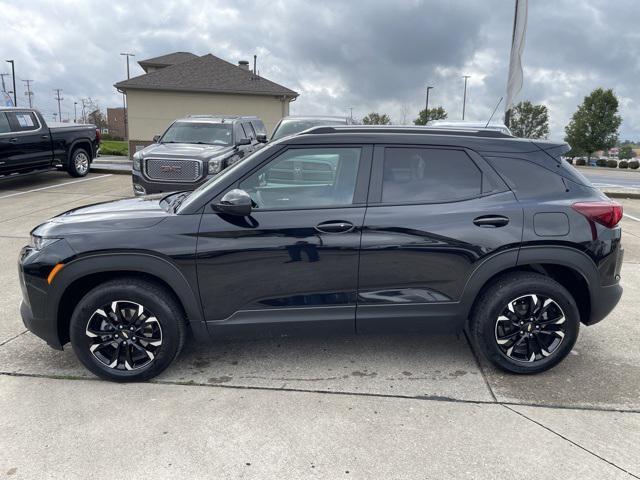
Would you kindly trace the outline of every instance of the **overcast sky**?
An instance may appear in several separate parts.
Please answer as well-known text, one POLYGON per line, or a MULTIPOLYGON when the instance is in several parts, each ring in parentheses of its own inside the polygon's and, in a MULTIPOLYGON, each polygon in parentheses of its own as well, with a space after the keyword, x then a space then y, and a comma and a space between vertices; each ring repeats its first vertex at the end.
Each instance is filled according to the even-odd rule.
MULTIPOLYGON (((126 77, 125 59, 119 52, 135 53, 131 76, 143 73, 136 61, 175 51, 190 51, 199 55, 210 53, 234 63, 257 54, 259 74, 301 93, 291 108, 291 113, 348 115, 350 107, 359 119, 370 111, 387 112, 395 123, 411 122, 423 106, 425 85, 432 85, 430 106, 443 105, 452 120, 462 118, 463 74, 470 75, 467 99, 467 120, 486 120, 505 90, 513 16, 514 0, 318 0, 116 1, 74 1, 0 0, 0 59, 15 59, 19 105, 27 104, 23 79, 33 79, 34 102, 50 119, 57 108, 53 88, 63 89, 63 117, 73 116, 73 100, 93 96, 102 107, 121 105, 122 100, 112 85, 126 77)), ((640 140, 640 102, 637 86, 640 76, 640 0, 531 0, 524 60, 524 88, 516 100, 526 99, 549 106, 552 138, 561 140, 567 122, 584 96, 597 87, 613 88, 620 101, 622 118, 621 138, 640 140)), ((0 63, 0 73, 10 72, 9 64, 0 63)))

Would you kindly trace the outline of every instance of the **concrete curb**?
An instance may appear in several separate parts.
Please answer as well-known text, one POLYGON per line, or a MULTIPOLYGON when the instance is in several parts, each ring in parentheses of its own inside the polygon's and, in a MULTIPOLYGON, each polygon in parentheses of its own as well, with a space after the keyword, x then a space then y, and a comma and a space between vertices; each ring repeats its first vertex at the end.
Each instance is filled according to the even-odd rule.
POLYGON ((610 198, 635 199, 640 199, 640 192, 613 192, 603 191, 604 194, 610 198))
POLYGON ((101 166, 93 164, 90 169, 90 172, 97 173, 105 173, 125 175, 131 175, 131 169, 123 167, 101 166))

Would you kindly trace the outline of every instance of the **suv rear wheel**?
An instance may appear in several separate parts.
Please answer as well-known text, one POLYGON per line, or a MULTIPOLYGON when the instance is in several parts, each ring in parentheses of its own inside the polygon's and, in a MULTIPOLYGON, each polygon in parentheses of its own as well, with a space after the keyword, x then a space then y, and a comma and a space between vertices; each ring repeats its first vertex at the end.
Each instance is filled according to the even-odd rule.
POLYGON ((96 287, 83 297, 75 308, 70 324, 70 335, 73 348, 80 361, 91 371, 101 378, 121 382, 144 381, 157 375, 169 366, 180 351, 184 343, 186 329, 184 314, 170 292, 160 286, 138 279, 121 279, 107 282, 96 287))
POLYGON ((473 312, 471 320, 471 332, 473 341, 479 350, 495 365, 503 370, 515 373, 526 374, 542 372, 555 366, 567 356, 576 342, 579 330, 580 316, 574 299, 564 287, 554 280, 541 274, 524 272, 516 272, 499 277, 483 293, 473 312))

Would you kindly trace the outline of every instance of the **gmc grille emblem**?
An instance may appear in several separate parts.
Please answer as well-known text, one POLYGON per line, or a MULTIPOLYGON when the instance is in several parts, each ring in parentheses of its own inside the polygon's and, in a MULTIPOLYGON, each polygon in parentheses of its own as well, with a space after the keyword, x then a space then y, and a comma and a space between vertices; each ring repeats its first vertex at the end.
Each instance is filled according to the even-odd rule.
POLYGON ((161 165, 160 167, 160 171, 164 173, 178 173, 180 172, 182 168, 181 166, 169 165, 161 165))

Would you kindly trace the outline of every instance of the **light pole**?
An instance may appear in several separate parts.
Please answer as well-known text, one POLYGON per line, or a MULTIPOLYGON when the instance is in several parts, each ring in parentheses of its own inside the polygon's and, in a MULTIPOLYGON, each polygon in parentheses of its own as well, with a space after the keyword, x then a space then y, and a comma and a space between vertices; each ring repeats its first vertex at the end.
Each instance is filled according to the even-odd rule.
MULTIPOLYGON (((128 119, 127 108, 126 95, 123 90, 123 111, 124 115, 123 116, 124 119, 125 135, 128 141, 129 138, 128 129, 128 119)), ((130 57, 134 57, 135 55, 131 53, 123 53, 119 54, 126 57, 127 73, 127 79, 131 78, 130 77, 130 72, 129 61, 130 57)))
POLYGON ((433 86, 427 86, 426 90, 426 94, 425 113, 425 121, 428 121, 428 116, 429 98, 429 94, 430 90, 434 88, 433 86))
POLYGON ((77 103, 78 102, 74 101, 74 123, 77 123, 77 103))
POLYGON ((463 103, 462 120, 466 119, 465 118, 466 102, 467 82, 468 78, 470 78, 470 75, 465 75, 462 77, 464 80, 464 86, 463 103))
POLYGON ((11 64, 12 74, 13 90, 14 102, 14 106, 18 107, 17 106, 16 86, 15 77, 15 71, 14 60, 7 60, 5 61, 11 64))

